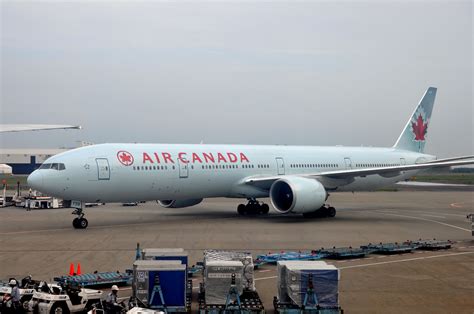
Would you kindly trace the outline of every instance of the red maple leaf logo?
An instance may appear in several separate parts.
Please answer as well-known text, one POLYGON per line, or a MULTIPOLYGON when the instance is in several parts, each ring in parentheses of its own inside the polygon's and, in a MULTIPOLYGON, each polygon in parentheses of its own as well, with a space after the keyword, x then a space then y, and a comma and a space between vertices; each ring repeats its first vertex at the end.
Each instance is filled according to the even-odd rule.
POLYGON ((425 141, 425 136, 427 132, 428 123, 424 123, 423 117, 420 113, 418 117, 413 123, 412 121, 412 129, 415 136, 415 141, 425 141))
POLYGON ((126 151, 120 151, 117 153, 117 157, 119 161, 119 162, 126 166, 129 166, 133 164, 134 160, 133 155, 126 151))

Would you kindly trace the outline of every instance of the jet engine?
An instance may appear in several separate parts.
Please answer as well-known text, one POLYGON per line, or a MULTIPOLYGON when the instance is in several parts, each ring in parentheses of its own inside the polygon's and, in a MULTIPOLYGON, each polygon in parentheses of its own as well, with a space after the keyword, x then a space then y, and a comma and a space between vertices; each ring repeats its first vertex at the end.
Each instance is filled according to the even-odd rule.
POLYGON ((181 208, 193 206, 198 204, 202 202, 203 198, 199 199, 195 199, 179 200, 159 200, 158 202, 162 207, 169 208, 181 208))
POLYGON ((278 180, 273 183, 270 189, 270 196, 273 207, 280 213, 304 213, 313 212, 321 208, 324 204, 327 198, 327 193, 323 185, 318 180, 298 177, 287 177, 278 180))

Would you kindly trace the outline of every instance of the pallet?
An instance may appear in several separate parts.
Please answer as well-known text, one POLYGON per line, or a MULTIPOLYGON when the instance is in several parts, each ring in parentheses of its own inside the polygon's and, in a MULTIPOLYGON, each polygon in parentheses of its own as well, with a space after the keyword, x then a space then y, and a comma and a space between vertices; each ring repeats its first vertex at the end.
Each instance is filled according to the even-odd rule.
POLYGON ((341 247, 337 248, 335 247, 331 249, 325 249, 323 248, 317 251, 322 255, 325 255, 325 258, 332 259, 348 259, 365 258, 368 253, 368 251, 364 249, 360 248, 345 247, 341 247))
POLYGON ((398 254, 409 253, 411 252, 416 248, 411 245, 404 243, 400 243, 394 242, 396 243, 385 243, 373 244, 369 243, 368 245, 362 246, 360 248, 367 251, 369 255, 370 254, 382 254, 387 255, 398 254))
POLYGON ((227 313, 258 314, 264 314, 265 312, 262 302, 257 292, 249 290, 244 290, 240 298, 241 305, 240 309, 236 303, 229 305, 226 310, 226 305, 222 304, 205 304, 205 292, 202 286, 198 297, 199 307, 199 314, 220 314, 227 313))
POLYGON ((130 285, 132 280, 132 273, 128 272, 123 273, 119 272, 101 272, 99 273, 88 273, 80 275, 70 276, 65 276, 55 277, 54 280, 55 281, 62 284, 71 283, 79 284, 80 286, 85 287, 103 286, 110 285, 130 285))
POLYGON ((452 246, 453 242, 449 241, 442 241, 434 239, 424 240, 420 239, 416 241, 408 241, 404 243, 414 246, 417 250, 435 250, 450 249, 452 246))
POLYGON ((345 312, 339 307, 323 308, 318 306, 312 307, 300 307, 292 303, 279 303, 277 297, 275 297, 273 302, 275 313, 282 314, 342 314, 345 312))

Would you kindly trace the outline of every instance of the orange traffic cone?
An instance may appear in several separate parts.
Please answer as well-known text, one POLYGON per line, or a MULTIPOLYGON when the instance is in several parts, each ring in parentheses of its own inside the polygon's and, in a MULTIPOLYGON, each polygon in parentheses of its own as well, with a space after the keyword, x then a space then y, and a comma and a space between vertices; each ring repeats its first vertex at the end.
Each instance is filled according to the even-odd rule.
POLYGON ((77 270, 77 275, 81 275, 81 267, 80 263, 78 263, 77 270))
POLYGON ((72 276, 74 275, 74 264, 72 263, 70 263, 70 266, 69 275, 72 276))

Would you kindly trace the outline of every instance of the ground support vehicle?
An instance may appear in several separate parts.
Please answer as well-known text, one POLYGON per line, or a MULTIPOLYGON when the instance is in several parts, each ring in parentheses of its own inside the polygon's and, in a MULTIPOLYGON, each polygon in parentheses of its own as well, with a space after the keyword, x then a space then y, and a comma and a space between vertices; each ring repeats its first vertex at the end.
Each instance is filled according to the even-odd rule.
POLYGON ((63 287, 62 291, 46 292, 41 292, 35 291, 32 298, 29 303, 29 310, 35 313, 45 314, 62 313, 73 313, 86 312, 93 308, 93 305, 101 302, 102 291, 98 290, 94 290, 72 285, 67 285, 63 287))

